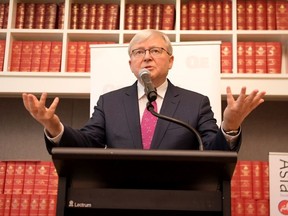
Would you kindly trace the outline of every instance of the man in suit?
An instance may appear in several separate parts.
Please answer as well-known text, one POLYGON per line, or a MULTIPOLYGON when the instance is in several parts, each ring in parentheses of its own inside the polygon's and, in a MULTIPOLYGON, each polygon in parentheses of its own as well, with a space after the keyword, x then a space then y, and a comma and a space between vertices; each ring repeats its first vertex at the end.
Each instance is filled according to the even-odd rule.
MULTIPOLYGON (((172 47, 168 36, 161 32, 156 30, 143 30, 134 36, 129 44, 128 53, 130 57, 129 65, 137 80, 133 85, 114 91, 105 94, 100 97, 94 109, 93 115, 81 129, 74 129, 66 125, 62 124, 59 118, 55 113, 59 100, 57 96, 49 107, 45 106, 47 94, 43 93, 39 101, 34 95, 23 93, 23 101, 26 108, 30 113, 44 128, 46 142, 49 152, 53 146, 87 147, 108 148, 118 148, 143 149, 141 134, 141 118, 146 108, 147 98, 144 92, 144 85, 138 73, 144 68, 150 72, 152 82, 157 90, 157 108, 161 114, 172 117, 181 121, 185 122, 198 131, 203 142, 204 149, 209 150, 239 150, 241 139, 241 125, 245 118, 258 106, 264 101, 265 92, 253 91, 248 95, 246 95, 246 88, 243 87, 237 99, 233 98, 230 87, 227 87, 227 106, 224 111, 223 118, 220 129, 217 125, 210 104, 208 97, 192 91, 186 90, 175 86, 167 79, 168 71, 172 68, 174 59, 172 47)), ((186 128, 177 124, 160 119, 158 119, 153 137, 149 149, 197 149, 199 148, 196 136, 186 128)))

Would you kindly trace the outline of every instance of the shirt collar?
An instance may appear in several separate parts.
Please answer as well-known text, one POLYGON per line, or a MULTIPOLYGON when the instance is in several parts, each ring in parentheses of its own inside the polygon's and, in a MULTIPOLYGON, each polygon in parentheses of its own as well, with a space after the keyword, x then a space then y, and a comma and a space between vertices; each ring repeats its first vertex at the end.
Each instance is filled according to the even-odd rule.
MULTIPOLYGON (((157 95, 163 99, 165 95, 166 91, 168 87, 168 83, 167 78, 164 83, 160 86, 157 89, 157 95)), ((138 92, 138 100, 145 96, 144 87, 138 80, 137 86, 138 92)))

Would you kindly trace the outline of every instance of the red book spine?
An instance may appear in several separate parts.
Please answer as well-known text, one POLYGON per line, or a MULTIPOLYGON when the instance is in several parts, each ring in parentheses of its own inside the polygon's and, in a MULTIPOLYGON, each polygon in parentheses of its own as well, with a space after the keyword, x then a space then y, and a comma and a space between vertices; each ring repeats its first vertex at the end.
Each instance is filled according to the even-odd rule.
POLYGON ((47 195, 39 195, 39 201, 38 214, 36 215, 41 216, 47 216, 48 212, 49 202, 48 198, 50 197, 46 194, 47 195))
POLYGON ((96 10, 97 4, 95 3, 91 3, 90 5, 89 3, 88 11, 88 15, 87 28, 90 29, 95 29, 96 19, 96 10))
POLYGON ((96 9, 96 29, 101 30, 105 29, 105 25, 106 13, 106 4, 97 4, 96 9))
POLYGON ((181 6, 181 13, 180 28, 182 30, 186 30, 190 29, 188 27, 189 16, 188 18, 188 3, 182 3, 181 6))
POLYGON ((8 3, 4 3, 5 7, 5 12, 4 14, 3 27, 1 28, 6 29, 7 29, 8 22, 9 8, 9 1, 8 3))
POLYGON ((65 2, 61 2, 60 4, 59 2, 59 8, 58 13, 57 17, 58 15, 57 22, 57 28, 60 29, 64 29, 65 12, 65 2))
POLYGON ((20 65, 19 71, 23 72, 27 72, 31 70, 32 53, 33 45, 33 41, 23 41, 22 44, 21 54, 20 65))
POLYGON ((234 199, 233 209, 234 213, 235 214, 231 216, 245 216, 244 213, 245 209, 244 208, 244 199, 238 198, 239 199, 234 199))
POLYGON ((239 161, 240 171, 240 182, 241 198, 248 199, 252 199, 252 166, 251 161, 239 161))
POLYGON ((34 188, 34 194, 43 195, 47 194, 48 190, 48 186, 50 167, 50 162, 46 161, 40 161, 36 163, 35 181, 34 188))
POLYGON ((0 3, 0 29, 3 29, 3 25, 5 10, 5 4, 4 3, 0 3))
POLYGON ((31 196, 30 194, 30 199, 29 212, 29 216, 38 216, 39 204, 39 196, 41 195, 33 194, 31 196))
POLYGON ((27 29, 33 29, 34 25, 35 9, 35 3, 25 3, 24 21, 24 28, 27 29))
POLYGON ((262 173, 262 162, 260 161, 252 161, 252 181, 253 195, 253 199, 262 199, 263 197, 263 193, 262 178, 263 180, 262 173))
POLYGON ((35 177, 36 169, 36 162, 30 161, 26 161, 25 168, 24 179, 23 194, 33 194, 34 192, 35 177))
POLYGON ((134 24, 136 16, 136 11, 135 6, 136 8, 135 4, 126 4, 125 7, 125 29, 128 30, 133 30, 134 26, 134 24))
POLYGON ((50 56, 49 67, 48 71, 51 72, 60 72, 61 66, 62 47, 62 42, 58 41, 55 41, 51 42, 51 51, 50 56))
POLYGON ((162 24, 163 8, 163 4, 154 4, 153 7, 153 13, 154 17, 153 24, 153 29, 158 29, 158 30, 162 28, 162 24))
POLYGON ((71 9, 70 24, 70 29, 77 29, 78 25, 79 8, 79 4, 77 3, 71 3, 71 9))
POLYGON ((175 5, 173 4, 163 4, 163 8, 162 23, 162 28, 160 29, 167 30, 173 30, 174 28, 174 22, 175 18, 174 20, 175 12, 175 5))
POLYGON ((255 42, 255 72, 258 73, 267 73, 267 55, 266 42, 255 42))
POLYGON ((35 7, 35 11, 34 26, 35 29, 44 29, 45 15, 45 3, 37 3, 35 7))
POLYGON ((199 30, 207 30, 208 28, 208 2, 205 0, 199 0, 198 4, 199 12, 199 20, 198 27, 199 25, 199 30))
POLYGON ((57 11, 57 4, 55 3, 46 3, 45 6, 45 17, 44 28, 47 29, 56 29, 56 25, 57 11))
POLYGON ((281 73, 282 55, 282 47, 281 42, 267 42, 266 47, 267 45, 267 72, 270 73, 277 74, 281 73))
POLYGON ((67 58, 67 72, 76 72, 76 68, 77 52, 78 42, 74 42, 70 41, 69 43, 68 41, 67 58))
POLYGON ((263 178, 262 182, 263 190, 263 198, 267 200, 269 200, 270 196, 269 187, 269 162, 267 161, 262 161, 262 165, 263 173, 262 171, 263 178))
POLYGON ((0 194, 3 194, 4 192, 5 179, 6 171, 6 162, 4 161, 0 161, 0 194))
POLYGON ((255 6, 256 8, 255 1, 256 0, 246 0, 246 29, 249 30, 255 30, 256 28, 256 20, 255 22, 256 13, 255 6))
POLYGON ((119 5, 117 4, 109 3, 111 4, 107 4, 106 8, 107 12, 107 17, 105 25, 105 29, 112 30, 118 29, 119 15, 119 5))
POLYGON ((144 18, 145 16, 143 28, 146 29, 151 29, 153 25, 153 4, 147 3, 149 4, 144 4, 144 18))
POLYGON ((30 195, 28 194, 22 194, 21 197, 20 204, 20 208, 21 216, 29 216, 30 199, 30 195))
POLYGON ((255 10, 256 18, 256 30, 266 30, 267 28, 267 5, 266 0, 256 0, 256 12, 255 10))
POLYGON ((287 30, 288 28, 288 2, 285 0, 277 0, 276 3, 276 26, 277 30, 287 30))
POLYGON ((232 73, 232 43, 230 42, 222 42, 221 47, 221 73, 232 73))
POLYGON ((87 47, 87 42, 81 41, 79 43, 78 41, 77 50, 76 69, 76 72, 85 72, 86 67, 86 63, 87 47))
POLYGON ((255 42, 245 42, 245 73, 255 73, 255 42))
POLYGON ((270 212, 269 211, 269 200, 267 199, 263 199, 259 200, 256 200, 256 216, 269 216, 270 212))
POLYGON ((244 202, 244 215, 247 216, 255 216, 256 214, 256 200, 254 199, 245 199, 244 202))
POLYGON ((24 24, 25 8, 25 3, 17 3, 16 10, 15 24, 15 28, 19 29, 23 29, 24 28, 24 24))
POLYGON ((81 3, 80 5, 79 3, 79 13, 77 27, 78 25, 77 29, 87 29, 88 23, 88 16, 89 16, 88 14, 89 4, 85 3, 81 3))
POLYGON ((199 10, 198 1, 196 0, 191 0, 189 1, 188 10, 189 19, 188 22, 189 30, 198 30, 199 26, 199 10))
POLYGON ((223 10, 222 15, 223 19, 222 24, 223 28, 221 29, 226 30, 232 30, 232 1, 230 0, 223 0, 222 5, 223 3, 223 10))
POLYGON ((57 171, 53 163, 51 162, 49 175, 48 188, 48 194, 51 195, 57 195, 58 187, 58 176, 57 171))
POLYGON ((41 56, 40 69, 41 72, 48 72, 49 68, 50 57, 51 47, 51 41, 43 41, 42 44, 41 56))
POLYGON ((215 5, 215 30, 222 30, 223 28, 223 8, 222 1, 218 0, 216 0, 215 5))
POLYGON ((216 11, 215 6, 216 8, 215 3, 215 1, 213 0, 209 0, 208 3, 208 30, 215 30, 215 19, 216 21, 215 13, 216 11))
POLYGON ((19 209, 20 211, 21 201, 21 194, 12 194, 11 200, 10 215, 11 216, 18 216, 20 212, 19 209))
POLYGON ((4 59, 5 52, 6 40, 0 40, 0 71, 3 71, 4 59))
POLYGON ((47 216, 54 216, 56 215, 57 199, 57 195, 49 195, 48 204, 48 212, 47 216))
POLYGON ((5 197, 5 203, 3 216, 10 216, 11 207, 12 195, 13 194, 6 194, 5 197))
POLYGON ((245 42, 237 42, 237 59, 238 57, 237 63, 238 73, 245 73, 245 67, 246 69, 245 64, 245 42))
POLYGON ((4 194, 12 194, 13 189, 13 185, 15 169, 15 162, 13 161, 7 161, 6 171, 5 180, 4 190, 4 194))
POLYGON ((0 193, 0 215, 4 215, 5 203, 6 198, 6 194, 0 193))
POLYGON ((33 61, 31 63, 31 72, 38 72, 40 71, 41 55, 42 45, 42 41, 33 41, 32 56, 33 61))
POLYGON ((239 199, 241 197, 240 190, 240 169, 239 171, 240 167, 238 162, 235 167, 233 175, 231 181, 231 198, 234 199, 239 199))
POLYGON ((15 194, 22 194, 23 192, 24 180, 25 166, 25 162, 21 161, 16 161, 15 164, 14 175, 13 188, 12 193, 15 194))
POLYGON ((20 67, 21 54, 22 46, 22 41, 13 41, 12 46, 10 66, 10 71, 19 71, 20 67))
POLYGON ((144 4, 135 4, 135 18, 134 25, 133 29, 138 30, 140 30, 144 28, 144 22, 145 18, 144 9, 144 4))
POLYGON ((240 30, 245 30, 246 28, 246 5, 245 0, 237 0, 237 29, 240 30))
POLYGON ((276 30, 276 1, 274 0, 266 0, 267 2, 267 30, 276 30))

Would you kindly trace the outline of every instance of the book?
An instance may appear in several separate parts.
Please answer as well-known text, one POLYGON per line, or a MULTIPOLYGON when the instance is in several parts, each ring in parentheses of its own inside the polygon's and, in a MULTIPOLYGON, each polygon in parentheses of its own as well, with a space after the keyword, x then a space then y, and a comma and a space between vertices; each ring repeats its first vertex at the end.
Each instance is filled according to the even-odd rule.
POLYGON ((31 194, 30 197, 29 213, 29 216, 38 216, 39 204, 39 199, 40 195, 36 194, 31 194))
POLYGON ((223 0, 222 3, 223 10, 222 11, 222 30, 232 30, 232 1, 230 0, 223 0))
POLYGON ((237 29, 240 30, 245 30, 246 28, 246 4, 245 0, 237 0, 237 29))
POLYGON ((33 3, 25 3, 24 10, 24 29, 33 29, 34 25, 35 9, 35 5, 37 4, 33 3))
POLYGON ((107 12, 106 9, 106 4, 103 4, 99 3, 98 5, 97 3, 96 12, 96 21, 95 28, 98 30, 104 30, 105 28, 106 12, 107 12))
POLYGON ((216 18, 215 16, 216 10, 215 6, 216 8, 215 1, 213 0, 208 0, 208 30, 215 30, 215 22, 216 18))
POLYGON ((57 195, 48 195, 48 212, 47 216, 54 216, 56 215, 57 199, 57 195))
POLYGON ((153 23, 153 29, 161 30, 160 29, 162 28, 162 24, 163 20, 162 21, 163 9, 163 4, 154 4, 153 7, 153 18, 154 16, 153 23))
POLYGON ((44 28, 47 29, 56 29, 56 27, 57 19, 56 21, 57 15, 57 7, 58 7, 56 3, 45 3, 45 15, 44 28))
POLYGON ((181 6, 181 12, 180 27, 181 30, 186 30, 190 29, 188 27, 189 16, 188 11, 188 3, 182 3, 181 6))
POLYGON ((15 165, 13 181, 13 185, 12 194, 22 194, 23 192, 24 180, 25 166, 25 162, 23 161, 17 161, 13 164, 15 165))
POLYGON ((277 0, 276 3, 276 29, 279 30, 287 30, 288 28, 288 2, 285 0, 277 0))
POLYGON ((5 204, 6 198, 6 194, 0 193, 0 215, 4 215, 5 204))
POLYGON ((267 6, 266 6, 267 8, 267 12, 266 10, 267 16, 267 30, 276 30, 276 1, 274 0, 266 0, 267 6))
POLYGON ((136 15, 135 15, 136 13, 135 4, 130 4, 130 3, 125 5, 125 27, 123 27, 127 30, 133 30, 134 28, 134 22, 136 15))
POLYGON ((30 199, 31 195, 29 194, 22 194, 21 197, 20 204, 20 208, 21 216, 29 216, 30 204, 30 199))
POLYGON ((162 21, 162 25, 161 29, 164 30, 173 30, 174 28, 175 12, 175 5, 173 4, 163 4, 163 10, 162 21))
POLYGON ((276 74, 277 74, 281 73, 282 61, 282 46, 281 42, 266 42, 267 50, 267 73, 276 74))
POLYGON ((196 0, 190 0, 188 6, 188 13, 189 17, 188 24, 189 30, 198 30, 199 28, 199 10, 198 1, 196 0))
POLYGON ((67 67, 66 71, 69 72, 76 72, 76 64, 77 56, 78 42, 73 41, 69 41, 71 42, 68 42, 67 55, 67 67))
POLYGON ((255 42, 245 42, 245 73, 255 73, 255 42))
POLYGON ((61 64, 62 48, 62 41, 52 41, 51 44, 51 50, 50 54, 49 67, 48 71, 51 72, 60 72, 61 68, 61 64))
POLYGON ((119 28, 119 23, 118 25, 119 19, 119 5, 117 4, 109 3, 111 4, 107 4, 106 9, 107 12, 106 15, 107 16, 105 24, 105 29, 110 30, 115 30, 119 28))
POLYGON ((33 61, 31 63, 31 70, 29 71, 34 72, 38 72, 40 71, 41 57, 42 45, 42 41, 33 41, 32 56, 33 61))
POLYGON ((22 41, 13 41, 12 44, 11 56, 10 65, 9 71, 19 71, 20 69, 21 52, 22 48, 22 41))
POLYGON ((263 171, 262 166, 262 162, 260 161, 252 161, 252 181, 253 195, 252 193, 253 199, 262 199, 263 197, 263 192, 262 179, 263 181, 262 173, 263 171))
POLYGON ((10 216, 18 216, 20 214, 21 198, 21 194, 12 194, 11 199, 10 214, 10 216))
POLYGON ((232 57, 232 43, 230 42, 222 42, 221 47, 221 73, 232 73, 232 66, 233 68, 232 62, 233 64, 232 57))
POLYGON ((215 30, 222 30, 223 28, 223 6, 222 1, 218 1, 218 0, 215 3, 215 30))
POLYGON ((77 23, 77 29, 87 29, 88 27, 88 21, 89 13, 88 15, 89 4, 87 3, 83 3, 79 4, 79 13, 77 23))
POLYGON ((254 29, 259 30, 267 30, 267 4, 266 0, 256 0, 255 5, 255 15, 256 19, 255 24, 256 28, 254 29))
POLYGON ((86 67, 86 63, 87 47, 87 42, 85 41, 79 41, 77 45, 77 50, 76 67, 76 72, 85 72, 86 67))
POLYGON ((36 162, 34 161, 26 161, 25 165, 24 180, 23 190, 23 194, 33 194, 34 192, 35 179, 36 167, 36 162))
POLYGON ((133 29, 138 30, 140 30, 144 28, 144 20, 146 19, 144 11, 145 6, 144 5, 139 3, 140 4, 135 4, 135 17, 136 19, 134 21, 133 29))
POLYGON ((19 71, 22 72, 27 72, 31 70, 32 54, 33 46, 33 42, 31 41, 22 41, 21 57, 20 62, 19 71))
POLYGON ((60 2, 58 5, 58 13, 57 18, 58 16, 57 21, 57 28, 60 29, 64 29, 65 12, 65 2, 60 2))
POLYGON ((49 175, 48 186, 48 190, 47 194, 50 195, 57 195, 58 187, 58 174, 56 169, 53 163, 51 161, 49 175))
POLYGON ((34 26, 35 29, 44 29, 45 17, 45 3, 37 3, 35 7, 35 11, 34 26))
POLYGON ((15 161, 7 161, 6 168, 5 180, 4 189, 4 194, 12 194, 13 190, 14 175, 15 171, 15 161))
POLYGON ((49 197, 46 193, 45 195, 39 195, 39 200, 38 211, 37 216, 46 216, 48 215, 49 201, 49 197))
POLYGON ((3 71, 4 60, 5 52, 6 44, 6 40, 0 40, 0 71, 3 71))
POLYGON ((244 215, 247 216, 256 216, 256 200, 254 199, 244 199, 244 215))
POLYGON ((4 192, 5 177, 6 175, 6 161, 0 161, 0 194, 3 194, 4 192))
POLYGON ((241 160, 243 161, 239 161, 240 180, 240 190, 241 198, 246 199, 251 199, 253 198, 252 193, 253 188, 252 187, 252 165, 251 161, 247 161, 241 160))
POLYGON ((70 29, 77 29, 77 25, 79 10, 79 3, 71 3, 71 8, 70 23, 70 29))
POLYGON ((255 72, 258 73, 267 73, 267 55, 266 42, 255 42, 255 72))
POLYGON ((43 72, 48 72, 49 68, 50 57, 51 49, 51 41, 43 41, 42 44, 41 56, 40 67, 40 71, 43 72))
POLYGON ((246 69, 245 60, 245 42, 237 42, 237 73, 245 73, 246 69))
POLYGON ((256 13, 255 0, 246 0, 245 16, 246 22, 246 28, 244 29, 249 30, 255 30, 256 28, 256 20, 255 22, 256 13))
POLYGON ((149 3, 150 4, 144 4, 144 18, 145 16, 143 28, 146 29, 151 29, 153 26, 153 4, 149 3))
POLYGON ((199 16, 198 25, 198 29, 201 30, 207 30, 208 28, 208 2, 205 0, 199 0, 198 3, 198 18, 199 16))
POLYGON ((48 161, 38 161, 36 164, 35 180, 34 189, 34 194, 41 195, 46 195, 48 191, 48 185, 50 169, 50 164, 52 164, 48 161))

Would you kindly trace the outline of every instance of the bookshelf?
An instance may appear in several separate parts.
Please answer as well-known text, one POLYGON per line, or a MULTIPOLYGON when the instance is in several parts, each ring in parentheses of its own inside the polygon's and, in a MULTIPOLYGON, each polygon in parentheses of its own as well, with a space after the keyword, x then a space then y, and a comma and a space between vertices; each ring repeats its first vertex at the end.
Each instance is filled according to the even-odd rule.
POLYGON ((11 0, 3 0, 4 4, 9 2, 9 9, 7 29, 0 29, 0 40, 6 40, 6 43, 3 70, 0 74, 0 96, 18 96, 23 92, 29 92, 40 93, 45 91, 53 95, 60 95, 66 97, 89 97, 90 91, 90 74, 85 72, 80 72, 70 73, 66 72, 67 62, 67 44, 71 41, 111 41, 117 44, 127 43, 138 30, 124 30, 125 10, 126 3, 150 3, 175 4, 175 26, 174 30, 165 30, 172 42, 203 41, 219 40, 227 42, 232 42, 233 64, 233 74, 221 74, 221 94, 225 96, 227 84, 231 86, 233 92, 238 93, 242 86, 247 86, 248 91, 256 88, 267 90, 267 96, 274 98, 282 97, 286 98, 288 95, 288 87, 287 83, 288 79, 288 52, 287 48, 288 30, 237 30, 237 1, 232 1, 232 30, 180 30, 180 11, 182 2, 187 4, 188 0, 148 0, 144 1, 136 0, 119 0, 115 1, 109 0, 84 1, 76 0, 59 0, 44 1, 32 0, 28 2, 37 3, 65 3, 65 12, 63 29, 15 29, 17 3, 29 1, 11 0), (8 70, 11 58, 11 45, 14 40, 39 40, 62 41, 62 55, 60 72, 12 72, 8 70), (237 74, 237 41, 276 41, 281 42, 283 51, 282 58, 282 69, 281 74, 237 74), (119 27, 115 30, 90 30, 70 29, 71 3, 115 3, 119 5, 119 27))

